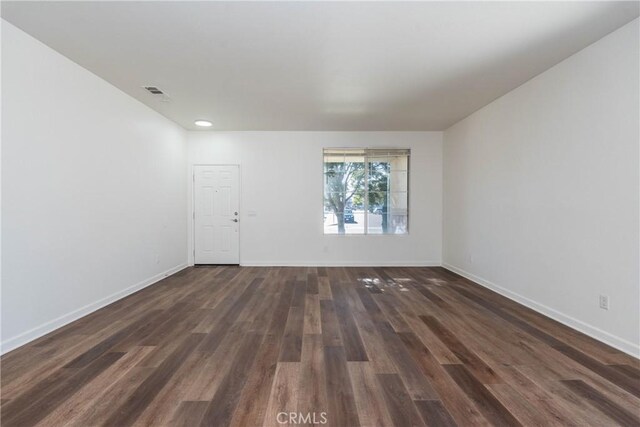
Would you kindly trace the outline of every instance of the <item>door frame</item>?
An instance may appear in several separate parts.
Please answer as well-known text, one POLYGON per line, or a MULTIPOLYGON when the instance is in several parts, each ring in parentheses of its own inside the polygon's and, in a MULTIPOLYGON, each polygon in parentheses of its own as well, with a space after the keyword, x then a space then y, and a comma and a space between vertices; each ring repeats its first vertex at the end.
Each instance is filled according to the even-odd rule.
POLYGON ((189 205, 190 209, 188 220, 190 233, 188 246, 190 242, 190 247, 188 250, 188 266, 195 266, 195 237, 196 233, 195 226, 195 214, 196 210, 195 203, 195 168, 201 166, 236 166, 238 169, 238 207, 240 215, 239 214, 238 237, 238 252, 239 265, 242 266, 242 245, 241 241, 242 225, 242 211, 242 182, 241 165, 238 163, 195 163, 190 166, 189 175, 190 173, 188 184, 190 191, 191 200, 189 205))

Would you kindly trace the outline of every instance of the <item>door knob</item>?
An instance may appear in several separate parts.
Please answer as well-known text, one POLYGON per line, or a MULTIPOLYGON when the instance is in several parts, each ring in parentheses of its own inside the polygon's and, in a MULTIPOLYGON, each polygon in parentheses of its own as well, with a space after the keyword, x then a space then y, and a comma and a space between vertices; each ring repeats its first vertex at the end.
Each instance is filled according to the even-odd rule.
POLYGON ((230 221, 232 221, 237 223, 238 221, 238 219, 233 219, 230 221))

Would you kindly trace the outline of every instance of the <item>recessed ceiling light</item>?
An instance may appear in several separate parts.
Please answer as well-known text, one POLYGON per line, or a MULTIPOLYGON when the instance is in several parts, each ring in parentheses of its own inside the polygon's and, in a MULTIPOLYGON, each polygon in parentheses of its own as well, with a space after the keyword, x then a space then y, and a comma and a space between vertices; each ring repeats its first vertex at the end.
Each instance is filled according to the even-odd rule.
POLYGON ((212 126, 212 122, 205 120, 197 120, 193 123, 197 126, 202 127, 210 127, 212 126))

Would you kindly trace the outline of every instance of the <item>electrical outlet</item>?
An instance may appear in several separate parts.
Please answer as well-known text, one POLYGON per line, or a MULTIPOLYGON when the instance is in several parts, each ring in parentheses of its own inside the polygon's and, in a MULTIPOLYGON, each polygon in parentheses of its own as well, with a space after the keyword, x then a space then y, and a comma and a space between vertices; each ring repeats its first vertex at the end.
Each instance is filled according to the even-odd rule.
POLYGON ((609 297, 605 295, 600 295, 599 298, 599 305, 601 309, 608 310, 609 308, 609 297))

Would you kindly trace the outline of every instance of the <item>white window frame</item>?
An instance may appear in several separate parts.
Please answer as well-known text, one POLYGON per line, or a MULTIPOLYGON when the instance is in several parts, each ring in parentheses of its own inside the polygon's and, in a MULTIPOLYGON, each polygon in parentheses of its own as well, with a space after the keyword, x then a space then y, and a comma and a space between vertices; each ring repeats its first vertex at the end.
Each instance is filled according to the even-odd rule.
POLYGON ((323 236, 336 236, 340 237, 347 236, 351 237, 364 236, 394 236, 399 237, 410 235, 410 216, 411 193, 410 177, 411 149, 407 148, 397 149, 399 148, 372 148, 350 147, 346 148, 342 147, 324 147, 322 150, 322 207, 321 216, 322 220, 323 236), (363 155, 366 173, 365 174, 365 190, 366 197, 364 197, 364 233, 327 233, 324 228, 325 198, 325 162, 326 152, 331 150, 340 151, 362 151, 363 155), (368 226, 368 210, 369 206, 368 199, 369 159, 372 153, 380 155, 384 153, 391 155, 397 153, 396 155, 402 154, 406 155, 407 161, 407 167, 406 172, 407 180, 406 184, 407 188, 406 229, 405 233, 369 233, 368 226))

